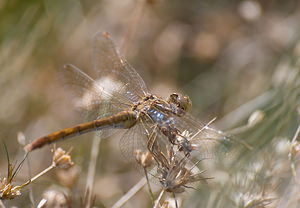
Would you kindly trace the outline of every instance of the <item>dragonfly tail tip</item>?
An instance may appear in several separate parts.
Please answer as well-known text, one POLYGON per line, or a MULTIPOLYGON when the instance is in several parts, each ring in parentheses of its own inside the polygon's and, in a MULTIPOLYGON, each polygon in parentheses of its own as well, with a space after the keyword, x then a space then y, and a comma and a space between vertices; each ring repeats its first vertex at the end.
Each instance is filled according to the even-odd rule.
POLYGON ((31 144, 27 144, 24 148, 25 152, 28 153, 32 151, 33 150, 33 146, 31 144))

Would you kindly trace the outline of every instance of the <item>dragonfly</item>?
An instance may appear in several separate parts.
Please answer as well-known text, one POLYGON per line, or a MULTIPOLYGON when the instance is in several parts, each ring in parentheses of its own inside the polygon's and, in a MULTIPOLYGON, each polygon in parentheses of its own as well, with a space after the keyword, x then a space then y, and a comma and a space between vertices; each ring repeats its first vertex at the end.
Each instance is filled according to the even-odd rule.
POLYGON ((67 138, 95 131, 99 137, 106 138, 111 135, 118 129, 127 129, 123 135, 120 142, 120 147, 123 154, 127 157, 134 157, 134 153, 136 149, 146 148, 151 151, 157 142, 174 145, 181 151, 188 154, 195 150, 204 154, 210 154, 214 146, 225 138, 223 133, 202 123, 188 113, 192 104, 190 98, 179 93, 171 93, 166 100, 149 92, 144 81, 132 66, 121 55, 116 45, 108 33, 97 32, 93 40, 93 47, 92 56, 94 67, 94 79, 75 66, 70 64, 65 65, 59 72, 60 76, 72 95, 74 105, 82 111, 87 122, 76 125, 47 135, 37 139, 26 145, 24 149, 29 152, 48 144, 67 138))

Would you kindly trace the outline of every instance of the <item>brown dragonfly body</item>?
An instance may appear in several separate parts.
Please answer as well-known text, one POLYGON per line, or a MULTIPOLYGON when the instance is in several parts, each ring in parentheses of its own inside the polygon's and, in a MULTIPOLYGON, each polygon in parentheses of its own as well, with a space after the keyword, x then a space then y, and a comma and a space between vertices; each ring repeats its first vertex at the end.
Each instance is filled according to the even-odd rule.
POLYGON ((159 141, 165 143, 170 143, 178 146, 179 150, 188 153, 196 148, 202 153, 210 153, 211 146, 224 138, 223 134, 201 123, 190 115, 186 113, 191 107, 191 102, 188 97, 173 93, 166 100, 149 93, 143 80, 133 68, 129 65, 125 59, 121 57, 114 43, 107 33, 97 33, 93 43, 93 59, 96 79, 92 78, 73 65, 66 65, 60 71, 63 82, 68 86, 73 93, 75 99, 74 102, 87 116, 88 122, 84 123, 49 134, 34 141, 25 146, 25 150, 28 152, 58 140, 67 138, 93 131, 98 131, 103 139, 112 134, 115 129, 119 128, 128 129, 121 140, 121 151, 126 155, 132 155, 136 149, 147 148, 151 151, 154 143, 159 141))
POLYGON ((126 111, 122 112, 117 114, 118 115, 111 116, 107 118, 104 118, 84 123, 58 131, 54 132, 50 134, 40 138, 29 144, 25 146, 26 151, 29 152, 35 149, 42 147, 47 144, 50 144, 58 140, 72 137, 93 131, 97 131, 102 130, 106 128, 122 128, 126 129, 132 127, 136 122, 136 115, 134 112, 130 111, 126 111))

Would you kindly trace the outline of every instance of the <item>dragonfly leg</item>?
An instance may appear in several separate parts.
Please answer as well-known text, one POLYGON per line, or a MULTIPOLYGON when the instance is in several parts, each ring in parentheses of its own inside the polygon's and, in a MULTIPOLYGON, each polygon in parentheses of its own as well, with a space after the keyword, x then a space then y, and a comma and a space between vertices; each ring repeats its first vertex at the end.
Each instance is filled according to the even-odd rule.
POLYGON ((155 125, 150 136, 149 137, 147 143, 147 148, 152 154, 154 150, 154 145, 156 141, 157 136, 156 132, 158 127, 158 125, 155 125))

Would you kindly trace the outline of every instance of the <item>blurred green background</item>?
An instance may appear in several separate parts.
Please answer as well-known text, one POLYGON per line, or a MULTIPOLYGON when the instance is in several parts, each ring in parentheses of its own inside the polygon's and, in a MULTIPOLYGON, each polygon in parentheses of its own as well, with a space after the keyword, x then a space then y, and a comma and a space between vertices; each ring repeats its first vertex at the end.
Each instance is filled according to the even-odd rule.
MULTIPOLYGON (((106 0, 100 1, 58 0, 30 1, 14 0, 0 0, 0 138, 7 145, 11 161, 20 161, 24 153, 22 146, 17 139, 18 132, 23 132, 28 142, 41 136, 83 121, 73 110, 66 90, 62 87, 57 78, 58 69, 67 63, 72 63, 87 73, 92 70, 92 37, 98 31, 108 31, 120 47, 133 21, 139 19, 135 34, 129 43, 126 57, 145 81, 150 91, 165 98, 170 92, 179 91, 190 96, 193 103, 192 114, 205 123, 217 116, 215 127, 226 130, 245 125, 249 116, 256 110, 262 110, 266 118, 255 127, 238 130, 239 137, 244 139, 255 148, 239 160, 245 171, 252 162, 264 157, 268 166, 261 166, 263 176, 277 160, 277 156, 284 162, 286 173, 276 172, 273 179, 279 183, 271 186, 272 193, 279 199, 269 206, 293 207, 280 203, 280 196, 284 196, 291 178, 287 154, 274 156, 277 145, 280 141, 287 141, 291 139, 299 123, 299 108, 300 6, 300 1, 266 0, 262 1, 206 0, 199 1, 163 0, 146 1, 142 15, 136 18, 137 9, 141 1, 133 0, 106 0), (283 188, 276 188, 283 184, 283 188)), ((118 148, 118 136, 103 141, 100 150, 95 185, 96 203, 97 207, 110 206, 142 177, 132 166, 124 161, 118 148)), ((73 202, 79 201, 84 195, 89 154, 93 136, 90 134, 58 143, 67 149, 73 145, 72 157, 76 165, 76 183, 67 189, 72 193, 73 202)), ((204 191, 190 191, 184 195, 184 207, 227 207, 246 207, 231 199, 236 196, 215 197, 225 189, 235 190, 239 186, 225 186, 221 188, 213 183, 210 194, 204 191)), ((33 191, 36 204, 41 199, 43 191, 51 187, 64 187, 57 173, 52 172, 33 185, 33 191)), ((30 154, 31 173, 35 174, 48 166, 51 162, 50 146, 30 154)), ((146 189, 134 197, 125 207, 150 207, 150 201, 146 189)), ((31 207, 28 195, 29 188, 24 188, 20 197, 10 201, 5 201, 6 206, 31 207)), ((0 177, 6 177, 7 162, 4 147, 0 147, 0 177)), ((16 178, 16 184, 26 181, 29 173, 25 164, 16 178)))

